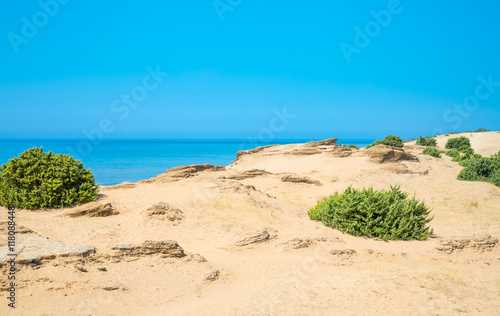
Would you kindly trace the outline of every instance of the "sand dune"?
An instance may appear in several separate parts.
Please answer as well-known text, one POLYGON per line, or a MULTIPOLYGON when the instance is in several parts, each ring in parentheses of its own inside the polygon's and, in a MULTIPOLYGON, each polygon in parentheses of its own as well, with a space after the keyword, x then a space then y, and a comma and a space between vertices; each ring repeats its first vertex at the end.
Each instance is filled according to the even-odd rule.
MULTIPOLYGON (((459 181, 455 179, 461 168, 446 155, 441 159, 422 155, 422 147, 406 144, 404 151, 382 146, 361 151, 338 147, 329 142, 277 145, 242 154, 230 166, 218 167, 207 165, 176 168, 154 178, 137 183, 103 187, 95 210, 72 208, 43 211, 17 210, 17 223, 31 230, 17 235, 20 242, 36 247, 30 236, 40 236, 72 245, 91 245, 96 252, 72 253, 69 245, 67 256, 55 255, 19 264, 16 315, 392 315, 495 315, 500 313, 500 252, 497 239, 500 235, 500 188, 488 183, 459 181), (350 236, 308 219, 307 211, 324 197, 350 186, 386 189, 395 184, 433 207, 433 236, 425 241, 379 241, 350 236)), ((472 133, 472 147, 483 156, 500 151, 500 133, 472 133)), ((1 291, 0 315, 7 314, 6 291, 1 291)), ((438 136, 438 146, 443 147, 449 137, 438 136)), ((6 220, 6 209, 2 208, 1 220, 6 220)), ((6 278, 2 278, 2 289, 7 289, 6 278)))

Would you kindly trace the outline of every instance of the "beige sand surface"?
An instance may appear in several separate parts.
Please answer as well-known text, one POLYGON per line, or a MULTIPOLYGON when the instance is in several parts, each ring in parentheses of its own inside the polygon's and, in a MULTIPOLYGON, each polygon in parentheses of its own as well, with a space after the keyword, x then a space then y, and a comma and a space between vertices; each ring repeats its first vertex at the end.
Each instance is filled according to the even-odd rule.
MULTIPOLYGON (((269 147, 239 156, 237 160, 225 168, 200 167, 174 170, 140 183, 103 187, 98 204, 109 203, 120 214, 103 217, 63 217, 74 209, 39 211, 17 210, 17 222, 50 239, 95 246, 97 252, 86 257, 73 256, 42 260, 41 264, 18 264, 17 308, 14 313, 7 308, 5 274, 0 293, 0 315, 464 315, 500 315, 500 249, 494 238, 500 237, 500 188, 488 183, 457 181, 456 176, 462 168, 445 155, 440 159, 422 155, 422 146, 406 146, 405 151, 419 160, 398 160, 396 153, 383 146, 375 151, 346 149, 334 146, 309 143, 269 147), (349 186, 388 189, 391 184, 400 184, 403 189, 432 206, 434 235, 426 241, 379 241, 350 236, 308 219, 307 211, 324 197, 349 186), (164 258, 159 254, 113 257, 110 246, 116 244, 140 244, 147 240, 175 240, 188 255, 181 258, 164 258), (241 246, 237 242, 266 230, 270 237, 262 242, 241 246), (159 202, 169 203, 165 213, 153 214, 147 209, 159 202), (218 270, 218 278, 207 280, 205 274, 218 270), (454 237, 461 237, 447 246, 442 243, 454 237), (87 273, 74 268, 78 264, 84 267, 87 273), (283 182, 284 179, 303 182, 283 182)), ((500 151, 500 133, 475 133, 472 143, 476 152, 486 155, 500 151)), ((438 143, 442 148, 448 137, 438 136, 438 143)), ((2 207, 0 220, 6 220, 6 209, 2 207)))

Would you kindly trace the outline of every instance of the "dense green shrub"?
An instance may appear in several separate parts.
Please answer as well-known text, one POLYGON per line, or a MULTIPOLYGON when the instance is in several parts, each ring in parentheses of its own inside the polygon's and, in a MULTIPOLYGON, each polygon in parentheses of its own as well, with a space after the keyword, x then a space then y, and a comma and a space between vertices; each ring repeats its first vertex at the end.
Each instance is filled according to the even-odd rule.
POLYGON ((481 181, 490 182, 500 187, 499 176, 500 178, 500 159, 482 157, 478 155, 474 155, 472 158, 462 160, 459 164, 464 167, 458 175, 457 179, 461 180, 472 181, 481 181))
POLYGON ((491 174, 490 178, 490 182, 494 184, 495 185, 500 187, 500 169, 497 169, 496 171, 491 174))
POLYGON ((437 143, 436 139, 435 139, 431 137, 424 137, 420 136, 420 138, 416 141, 416 145, 426 146, 430 146, 435 147, 437 143))
POLYGON ((458 151, 466 153, 466 151, 472 150, 471 149, 471 147, 469 138, 465 137, 461 137, 448 139, 447 144, 446 142, 445 148, 448 149, 456 148, 458 151))
POLYGON ((460 154, 458 150, 459 149, 453 148, 452 149, 446 152, 445 154, 450 157, 455 158, 460 156, 460 154))
POLYGON ((94 178, 90 170, 85 169, 82 163, 67 155, 56 154, 52 152, 44 153, 43 148, 32 148, 22 153, 0 167, 0 206, 13 206, 32 210, 42 208, 69 206, 74 204, 95 201, 98 196, 99 186, 95 184, 94 178))
POLYGON ((308 212, 309 217, 314 220, 321 221, 327 226, 335 228, 341 231, 352 235, 389 240, 399 239, 406 240, 425 240, 434 232, 427 225, 432 219, 429 215, 431 210, 422 202, 414 198, 407 199, 408 193, 400 191, 400 186, 391 187, 390 190, 377 191, 372 188, 359 190, 349 187, 341 194, 336 193, 320 202, 308 212))
POLYGON ((371 144, 365 147, 368 148, 369 148, 373 146, 381 144, 396 147, 400 147, 401 149, 404 145, 403 141, 402 141, 401 137, 397 136, 389 135, 382 140, 378 140, 371 144))
POLYGON ((433 147, 428 147, 424 149, 423 152, 424 155, 429 155, 436 158, 441 158, 441 153, 437 148, 433 147))

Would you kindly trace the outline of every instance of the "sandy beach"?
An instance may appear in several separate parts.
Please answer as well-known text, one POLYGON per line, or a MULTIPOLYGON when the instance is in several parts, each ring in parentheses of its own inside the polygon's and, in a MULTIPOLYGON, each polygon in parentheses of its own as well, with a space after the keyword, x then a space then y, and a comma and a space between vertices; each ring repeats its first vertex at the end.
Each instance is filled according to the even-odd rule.
MULTIPOLYGON (((97 202, 77 207, 36 211, 16 210, 17 244, 24 247, 24 261, 17 263, 17 304, 14 314, 7 307, 8 281, 2 277, 0 315, 17 315, 397 315, 500 315, 500 253, 498 242, 500 235, 500 188, 489 183, 460 181, 456 179, 462 167, 445 155, 440 159, 421 154, 424 148, 408 142, 401 151, 384 145, 359 150, 336 146, 333 140, 299 144, 266 146, 240 153, 235 161, 227 166, 196 165, 174 168, 153 178, 134 183, 102 187, 97 202), (307 211, 325 197, 351 186, 358 188, 369 187, 384 189, 397 185, 432 207, 434 235, 424 241, 381 241, 351 236, 309 219, 307 211)), ((438 147, 444 152, 444 145, 450 137, 467 136, 477 154, 488 156, 500 151, 500 132, 458 134, 437 137, 438 147)), ((7 245, 5 229, 1 227, 1 246, 7 245)), ((1 221, 7 221, 7 208, 1 208, 1 221)), ((8 265, 4 263, 1 270, 7 275, 8 265)))

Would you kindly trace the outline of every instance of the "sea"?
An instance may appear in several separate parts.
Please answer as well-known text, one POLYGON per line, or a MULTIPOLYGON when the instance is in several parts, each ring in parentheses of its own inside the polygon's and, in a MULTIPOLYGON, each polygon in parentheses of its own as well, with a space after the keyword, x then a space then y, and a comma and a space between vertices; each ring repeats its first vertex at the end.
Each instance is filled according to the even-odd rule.
MULTIPOLYGON (((135 182, 153 177, 171 168, 184 165, 208 163, 219 166, 226 166, 232 163, 236 158, 236 153, 241 150, 247 150, 262 146, 281 144, 304 143, 315 139, 281 139, 261 141, 255 141, 232 139, 197 140, 193 139, 116 139, 96 141, 92 142, 84 139, 0 139, 0 166, 29 148, 38 147, 43 147, 45 152, 51 151, 55 153, 69 154, 84 163, 84 167, 91 170, 98 184, 103 185, 111 185, 123 183, 135 182)), ((339 139, 336 143, 349 144, 355 144, 361 148, 375 141, 374 139, 339 139)))

